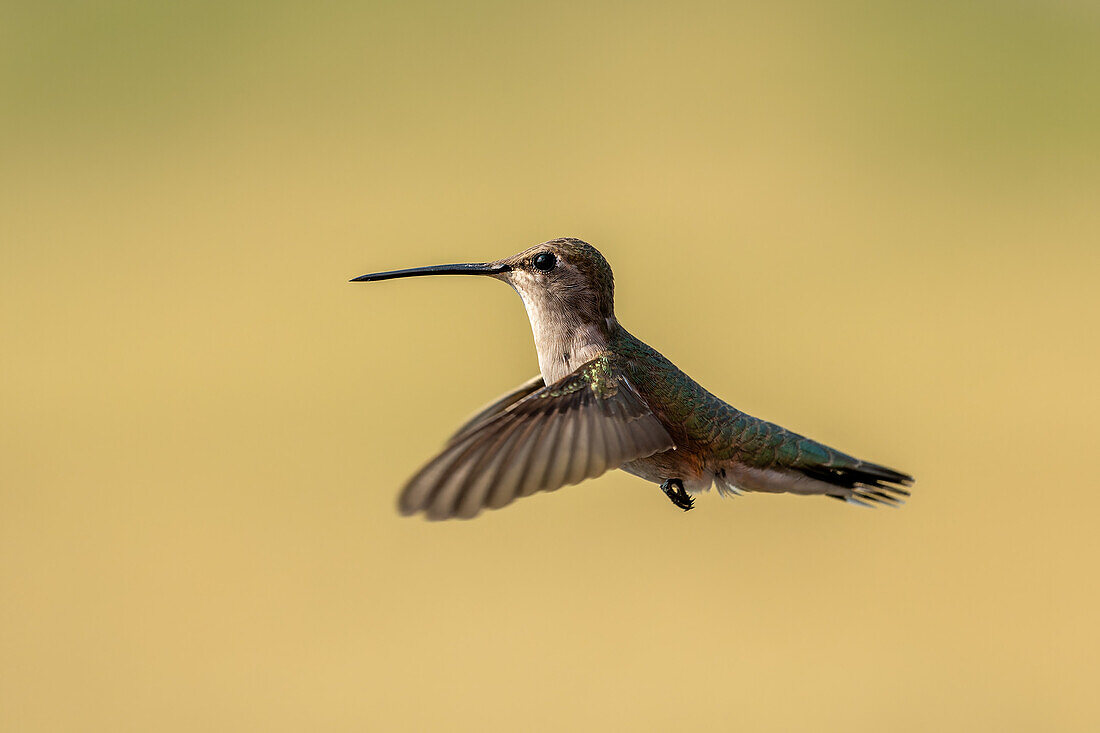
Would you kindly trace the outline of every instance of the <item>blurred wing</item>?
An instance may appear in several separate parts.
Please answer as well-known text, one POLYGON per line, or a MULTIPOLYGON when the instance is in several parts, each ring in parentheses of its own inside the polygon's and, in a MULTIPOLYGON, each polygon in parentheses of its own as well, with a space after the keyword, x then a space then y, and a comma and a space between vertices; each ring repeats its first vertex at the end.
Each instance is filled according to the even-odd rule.
POLYGON ((581 366, 571 375, 538 390, 483 419, 469 422, 442 451, 408 482, 399 499, 399 510, 406 515, 424 511, 429 519, 472 518, 483 508, 500 508, 517 498, 541 491, 549 491, 599 475, 626 462, 675 447, 670 435, 617 367, 611 356, 601 356, 581 366))
POLYGON ((498 398, 481 409, 471 417, 456 431, 447 443, 448 447, 467 436, 472 429, 488 419, 505 410, 516 402, 545 386, 542 376, 538 375, 498 398))

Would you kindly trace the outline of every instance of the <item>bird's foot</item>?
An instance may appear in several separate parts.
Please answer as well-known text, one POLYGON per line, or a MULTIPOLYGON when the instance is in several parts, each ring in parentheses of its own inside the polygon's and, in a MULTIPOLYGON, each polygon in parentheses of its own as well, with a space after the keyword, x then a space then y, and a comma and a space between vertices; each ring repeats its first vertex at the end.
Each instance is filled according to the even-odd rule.
POLYGON ((667 479, 660 487, 668 497, 673 504, 685 511, 692 509, 694 505, 694 499, 687 492, 684 488, 681 480, 677 479, 667 479))

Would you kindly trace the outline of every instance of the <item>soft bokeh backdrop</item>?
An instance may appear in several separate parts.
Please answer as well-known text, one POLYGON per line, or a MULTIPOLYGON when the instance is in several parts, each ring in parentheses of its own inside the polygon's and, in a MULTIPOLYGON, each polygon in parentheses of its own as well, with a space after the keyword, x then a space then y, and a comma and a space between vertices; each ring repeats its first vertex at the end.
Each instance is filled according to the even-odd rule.
POLYGON ((1086 1, 666 3, 23 2, 5 3, 0 36, 0 723, 4 731, 601 730, 1085 731, 1100 727, 1096 516, 1100 347, 1100 9, 1086 1), (349 286, 346 279, 367 271, 501 256, 561 234, 597 244, 616 268, 620 320, 737 407, 918 476, 914 499, 901 510, 864 510, 821 499, 705 496, 684 515, 653 486, 619 472, 462 523, 431 524, 395 514, 398 487, 473 408, 537 370, 524 310, 513 292, 493 281, 457 278, 349 286))

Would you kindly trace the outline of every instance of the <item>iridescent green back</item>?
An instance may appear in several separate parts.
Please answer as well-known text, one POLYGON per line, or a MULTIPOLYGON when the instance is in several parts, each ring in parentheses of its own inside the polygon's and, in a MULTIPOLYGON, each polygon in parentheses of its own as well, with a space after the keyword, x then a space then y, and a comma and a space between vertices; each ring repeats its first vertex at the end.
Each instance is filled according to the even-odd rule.
MULTIPOLYGON (((703 451, 714 461, 735 461, 757 468, 799 469, 811 475, 817 472, 874 469, 879 468, 777 425, 744 413, 709 392, 684 373, 665 357, 621 328, 612 347, 623 358, 624 370, 669 430, 677 444, 703 451)), ((890 471, 890 478, 897 481, 905 475, 890 471)))

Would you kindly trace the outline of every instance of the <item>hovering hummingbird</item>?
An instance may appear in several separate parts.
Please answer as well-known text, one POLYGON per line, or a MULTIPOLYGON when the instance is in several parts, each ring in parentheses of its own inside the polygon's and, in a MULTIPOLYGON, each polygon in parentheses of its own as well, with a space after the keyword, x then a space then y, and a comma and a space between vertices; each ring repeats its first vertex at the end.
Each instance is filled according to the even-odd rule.
POLYGON ((484 508, 501 508, 517 498, 581 482, 617 467, 659 485, 674 505, 686 511, 694 506, 693 496, 715 485, 722 496, 739 495, 744 491, 824 495, 856 504, 899 505, 913 480, 909 475, 853 457, 738 410, 704 389, 661 354, 629 333, 616 319, 613 306, 613 273, 608 263, 594 247, 576 238, 557 238, 495 262, 424 267, 363 275, 350 282, 368 282, 423 275, 484 275, 506 282, 518 292, 527 310, 537 350, 540 374, 481 409, 453 435, 442 451, 408 481, 397 502, 402 514, 425 513, 428 519, 473 518, 484 508))

